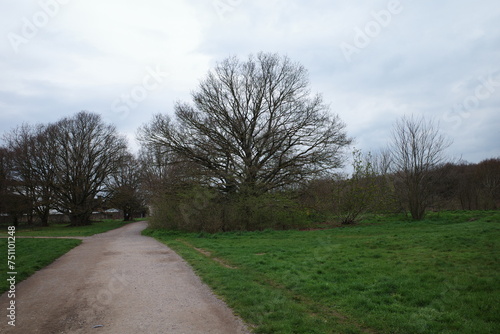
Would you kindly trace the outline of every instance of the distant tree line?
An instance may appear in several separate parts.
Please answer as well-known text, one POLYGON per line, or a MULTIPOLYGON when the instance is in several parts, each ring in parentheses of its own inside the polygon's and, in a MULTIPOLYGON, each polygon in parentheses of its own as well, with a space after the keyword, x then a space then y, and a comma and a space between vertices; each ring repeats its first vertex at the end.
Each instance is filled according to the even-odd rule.
POLYGON ((452 163, 448 163, 441 166, 434 175, 435 183, 432 201, 432 207, 437 210, 442 209, 485 210, 496 210, 500 208, 500 158, 490 158, 476 164, 464 162, 452 163))
POLYGON ((388 146, 377 153, 352 152, 352 173, 342 174, 353 140, 347 135, 344 124, 323 101, 321 95, 311 93, 306 70, 299 64, 276 54, 260 53, 243 61, 233 56, 217 64, 192 94, 192 103, 177 102, 173 116, 157 115, 137 131, 141 149, 135 156, 129 152, 124 138, 118 134, 114 126, 103 123, 99 115, 85 111, 51 124, 23 125, 4 135, 4 146, 0 148, 0 214, 14 218, 22 216, 37 217, 40 224, 48 224, 49 212, 57 211, 69 215, 72 225, 88 224, 92 211, 113 208, 121 209, 128 220, 136 212, 150 208, 152 227, 209 232, 237 230, 281 229, 303 227, 313 220, 351 224, 360 220, 365 212, 406 212, 415 220, 423 219, 427 210, 460 209, 498 209, 500 202, 500 158, 492 158, 477 164, 450 161, 445 152, 451 142, 440 133, 437 124, 422 117, 403 117, 395 123, 388 146))
POLYGON ((332 178, 315 180, 305 185, 299 197, 302 204, 318 213, 329 214, 340 223, 347 224, 356 223, 364 213, 407 213, 411 218, 418 220, 424 218, 427 211, 456 210, 498 210, 500 206, 500 158, 486 159, 479 163, 455 162, 448 162, 437 166, 427 173, 425 192, 418 195, 407 195, 413 189, 406 186, 398 173, 390 172, 385 173, 371 166, 371 161, 376 161, 376 157, 368 155, 362 163, 363 169, 356 169, 352 175, 342 175, 332 178), (412 213, 413 198, 419 196, 423 200, 417 207, 419 211, 412 213))

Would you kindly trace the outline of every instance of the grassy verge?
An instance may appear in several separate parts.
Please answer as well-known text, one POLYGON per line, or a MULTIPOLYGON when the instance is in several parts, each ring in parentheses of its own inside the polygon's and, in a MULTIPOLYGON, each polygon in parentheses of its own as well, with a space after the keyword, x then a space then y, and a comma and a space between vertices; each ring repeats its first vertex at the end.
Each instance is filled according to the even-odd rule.
MULTIPOLYGON (((71 239, 16 239, 16 256, 15 260, 16 282, 20 282, 28 277, 38 270, 46 266, 51 263, 56 259, 81 243, 81 240, 71 239)), ((7 239, 3 238, 0 241, 0 252, 2 259, 0 262, 0 294, 9 289, 5 274, 12 270, 7 270, 7 239)))
POLYGON ((500 333, 499 313, 500 285, 500 212, 446 212, 429 215, 425 221, 411 222, 396 217, 374 216, 360 226, 311 231, 272 231, 213 234, 187 234, 157 230, 145 230, 144 234, 152 236, 169 245, 186 259, 203 279, 239 314, 249 323, 254 325, 256 333, 481 333, 500 333))
MULTIPOLYGON (((90 236, 96 234, 103 233, 123 226, 131 222, 124 222, 120 220, 103 220, 105 221, 94 222, 90 225, 84 226, 72 227, 67 224, 51 224, 47 227, 37 227, 23 226, 16 229, 16 236, 46 236, 51 237, 74 236, 90 236)), ((0 232, 0 236, 7 236, 7 228, 5 227, 0 232)))

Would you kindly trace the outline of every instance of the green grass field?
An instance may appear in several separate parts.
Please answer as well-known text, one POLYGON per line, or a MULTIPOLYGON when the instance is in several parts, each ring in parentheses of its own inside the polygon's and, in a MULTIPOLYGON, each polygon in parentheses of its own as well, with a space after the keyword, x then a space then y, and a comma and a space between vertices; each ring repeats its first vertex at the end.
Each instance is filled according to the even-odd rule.
POLYGON ((143 233, 154 237, 170 246, 186 259, 203 279, 240 315, 252 326, 257 333, 500 333, 500 211, 490 212, 446 212, 430 214, 425 221, 412 222, 400 217, 373 216, 358 226, 310 231, 274 231, 209 234, 189 234, 148 229, 143 233))
MULTIPOLYGON (((16 278, 16 282, 20 282, 28 277, 38 270, 50 264, 56 259, 81 243, 81 240, 73 239, 26 239, 16 238, 15 243, 16 247, 15 270, 17 273, 16 278)), ((8 239, 4 238, 0 238, 0 254, 2 254, 2 261, 0 261, 0 294, 8 289, 7 272, 12 271, 7 269, 7 247, 8 239)))
MULTIPOLYGON (((94 222, 90 225, 84 226, 72 227, 67 224, 51 224, 47 227, 37 227, 23 226, 16 229, 16 236, 48 236, 52 237, 73 236, 90 236, 96 234, 103 233, 123 226, 131 222, 124 222, 120 220, 103 220, 105 221, 94 222)), ((3 227, 0 231, 0 236, 7 236, 7 227, 3 227)))

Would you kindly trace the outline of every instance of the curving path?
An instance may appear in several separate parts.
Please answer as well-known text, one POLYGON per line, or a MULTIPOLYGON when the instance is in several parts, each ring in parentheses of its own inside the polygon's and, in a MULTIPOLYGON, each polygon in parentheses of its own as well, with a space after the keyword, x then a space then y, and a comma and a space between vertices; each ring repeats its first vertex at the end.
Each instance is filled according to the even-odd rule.
POLYGON ((7 309, 9 300, 5 292, 0 298, 0 333, 28 333, 59 334, 68 333, 175 334, 179 333, 192 334, 224 334, 249 333, 247 328, 239 318, 235 317, 227 306, 213 295, 208 287, 201 282, 184 260, 166 246, 151 238, 139 234, 147 226, 147 222, 137 222, 108 232, 84 239, 82 244, 61 257, 53 263, 16 286, 16 327, 7 325, 7 309))

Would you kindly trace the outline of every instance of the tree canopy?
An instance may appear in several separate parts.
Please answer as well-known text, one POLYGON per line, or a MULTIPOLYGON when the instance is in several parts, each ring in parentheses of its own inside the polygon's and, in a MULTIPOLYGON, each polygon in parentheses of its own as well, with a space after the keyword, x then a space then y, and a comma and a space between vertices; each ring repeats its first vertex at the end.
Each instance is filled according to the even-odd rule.
POLYGON ((345 131, 345 125, 337 116, 332 114, 320 95, 310 93, 307 71, 302 65, 292 62, 289 58, 267 53, 260 53, 256 56, 249 56, 248 60, 242 61, 235 57, 231 57, 221 62, 201 81, 197 90, 192 93, 192 103, 178 102, 175 106, 175 119, 165 115, 156 115, 152 121, 141 129, 140 137, 143 142, 160 146, 174 153, 182 160, 197 164, 206 182, 227 193, 240 192, 259 194, 295 183, 342 166, 344 159, 344 150, 351 142, 345 131))

